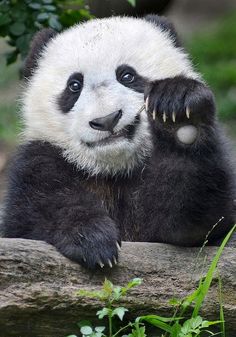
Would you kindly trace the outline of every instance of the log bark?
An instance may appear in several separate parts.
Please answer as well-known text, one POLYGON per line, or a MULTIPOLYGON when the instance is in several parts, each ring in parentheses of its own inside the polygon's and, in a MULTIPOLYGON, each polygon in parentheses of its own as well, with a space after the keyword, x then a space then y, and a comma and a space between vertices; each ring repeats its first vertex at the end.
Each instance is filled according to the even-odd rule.
MULTIPOLYGON (((92 273, 67 259, 57 252, 55 248, 43 242, 30 240, 1 238, 0 246, 0 337, 65 337, 70 334, 78 334, 77 321, 84 319, 94 320, 96 311, 102 307, 96 300, 78 297, 75 292, 80 289, 98 289, 106 277, 116 284, 122 285, 135 277, 143 277, 143 284, 131 291, 130 295, 125 298, 122 304, 129 308, 130 318, 145 314, 172 315, 173 309, 168 302, 173 297, 181 299, 196 288, 201 277, 206 270, 214 256, 217 248, 213 247, 206 247, 197 260, 199 248, 182 248, 164 244, 152 243, 123 243, 118 266, 112 269, 108 268, 92 273)), ((223 296, 225 317, 228 337, 236 337, 236 249, 228 246, 224 252, 219 264, 219 268, 223 285, 223 296)), ((218 283, 216 278, 211 287, 207 298, 202 309, 202 314, 209 319, 219 319, 218 283)))

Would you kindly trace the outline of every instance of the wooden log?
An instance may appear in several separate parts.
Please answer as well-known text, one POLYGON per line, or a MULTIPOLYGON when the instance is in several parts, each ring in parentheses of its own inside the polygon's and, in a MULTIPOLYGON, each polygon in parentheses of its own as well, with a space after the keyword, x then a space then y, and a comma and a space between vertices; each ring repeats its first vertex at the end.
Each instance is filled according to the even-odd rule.
MULTIPOLYGON (((111 280, 114 284, 121 285, 125 284, 134 277, 140 277, 144 280, 142 285, 133 289, 130 294, 123 301, 122 305, 128 307, 130 319, 145 314, 156 314, 170 316, 174 310, 167 301, 173 298, 182 298, 196 289, 198 282, 213 258, 217 248, 213 247, 206 247, 198 260, 196 260, 200 248, 182 248, 164 244, 152 243, 123 243, 118 266, 112 269, 108 268, 92 273, 67 259, 57 252, 55 248, 43 242, 30 240, 1 238, 0 246, 0 337, 65 337, 69 334, 78 334, 77 321, 84 319, 94 320, 96 311, 102 307, 96 300, 78 297, 75 292, 80 289, 98 289, 106 277, 111 280)), ((228 246, 224 252, 219 264, 219 268, 223 285, 223 294, 224 308, 227 331, 227 337, 236 337, 236 249, 228 246)), ((203 317, 214 320, 219 319, 218 283, 216 276, 202 310, 203 317)))

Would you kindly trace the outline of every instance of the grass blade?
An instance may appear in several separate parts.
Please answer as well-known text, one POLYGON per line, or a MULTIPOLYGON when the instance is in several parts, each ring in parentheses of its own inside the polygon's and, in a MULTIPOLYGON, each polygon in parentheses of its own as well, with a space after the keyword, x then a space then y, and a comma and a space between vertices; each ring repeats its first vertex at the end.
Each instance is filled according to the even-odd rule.
POLYGON ((192 317, 194 317, 198 316, 201 306, 206 296, 210 286, 218 263, 223 251, 231 236, 235 230, 236 229, 236 225, 234 225, 232 229, 230 231, 226 236, 219 248, 209 268, 205 278, 202 282, 199 287, 199 296, 196 298, 196 302, 192 317))
POLYGON ((222 289, 222 283, 220 275, 218 276, 219 280, 219 293, 220 309, 220 313, 221 329, 221 337, 226 337, 225 330, 225 324, 224 313, 223 306, 222 289))

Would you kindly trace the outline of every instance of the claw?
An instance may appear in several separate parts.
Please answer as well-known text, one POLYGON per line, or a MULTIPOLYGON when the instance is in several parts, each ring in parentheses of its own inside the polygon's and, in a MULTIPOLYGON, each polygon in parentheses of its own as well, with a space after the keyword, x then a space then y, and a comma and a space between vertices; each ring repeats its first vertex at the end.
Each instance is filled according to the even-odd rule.
POLYGON ((98 261, 99 266, 102 268, 104 267, 104 264, 100 261, 98 261))
POLYGON ((152 115, 154 121, 156 118, 156 110, 154 109, 152 115))
POLYGON ((167 119, 166 113, 164 111, 163 116, 163 122, 165 123, 167 119))
POLYGON ((145 107, 146 113, 148 111, 149 99, 149 98, 148 96, 145 102, 145 107))
POLYGON ((117 241, 116 244, 118 251, 121 251, 121 247, 119 243, 117 241))
POLYGON ((172 119, 175 124, 176 121, 176 115, 174 111, 172 114, 172 119))
POLYGON ((107 260, 109 266, 110 266, 111 269, 113 266, 110 260, 108 258, 108 262, 107 260))
POLYGON ((142 111, 145 110, 145 104, 143 104, 143 105, 139 110, 137 113, 137 114, 141 114, 142 111))
POLYGON ((189 120, 190 117, 190 110, 188 106, 186 109, 186 115, 189 120))
POLYGON ((114 255, 113 259, 115 266, 117 264, 117 260, 114 255))

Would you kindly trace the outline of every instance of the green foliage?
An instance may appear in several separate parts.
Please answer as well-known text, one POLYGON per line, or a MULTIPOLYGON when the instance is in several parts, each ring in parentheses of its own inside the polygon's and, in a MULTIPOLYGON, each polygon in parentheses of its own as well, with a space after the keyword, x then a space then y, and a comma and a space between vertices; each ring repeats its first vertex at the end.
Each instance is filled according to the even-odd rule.
MULTIPOLYGON (((63 29, 71 26, 81 21, 89 20, 92 16, 89 11, 89 9, 84 0, 71 0, 69 1, 63 0, 0 0, 0 37, 8 37, 8 44, 13 47, 13 50, 6 55, 7 60, 7 64, 15 63, 19 54, 23 60, 25 58, 28 52, 30 43, 35 32, 45 27, 49 27, 57 31, 61 31, 63 29)), ((126 0, 133 6, 135 6, 135 0, 126 0)))
POLYGON ((192 38, 187 45, 194 62, 197 66, 197 68, 203 75, 203 76, 212 88, 216 95, 217 105, 219 112, 219 116, 223 119, 236 118, 236 43, 235 45, 236 37, 236 14, 226 18, 219 24, 208 31, 205 31, 192 38))
POLYGON ((17 135, 18 135, 20 128, 20 123, 18 117, 16 113, 17 108, 16 104, 2 103, 4 104, 0 104, 0 140, 3 140, 2 139, 10 145, 15 143, 17 135))
POLYGON ((135 7, 136 3, 136 0, 127 0, 131 5, 131 6, 135 7))
POLYGON ((4 37, 8 37, 8 44, 13 47, 13 50, 7 54, 7 64, 15 63, 19 54, 23 58, 25 58, 28 52, 30 42, 35 32, 44 27, 50 27, 57 31, 70 26, 82 20, 87 20, 91 18, 89 11, 86 7, 83 0, 73 0, 69 1, 57 0, 20 0, 22 1, 14 0, 2 0, 0 3, 0 36, 4 37))
MULTIPOLYGON (((221 282, 219 279, 220 305, 220 320, 214 321, 204 320, 199 314, 202 304, 206 297, 213 279, 217 266, 219 260, 225 247, 231 236, 236 229, 236 224, 225 238, 218 250, 204 278, 200 280, 198 288, 191 294, 181 300, 174 299, 170 302, 175 308, 175 314, 171 317, 165 317, 157 315, 149 315, 137 317, 134 322, 125 323, 117 328, 114 332, 115 319, 122 321, 128 309, 118 305, 123 296, 125 296, 129 290, 136 286, 141 284, 142 280, 138 278, 133 280, 123 287, 113 285, 110 281, 106 279, 101 290, 97 291, 90 291, 80 290, 77 294, 80 296, 86 296, 90 298, 95 298, 105 303, 105 306, 97 312, 98 319, 103 320, 105 317, 108 321, 108 334, 104 326, 94 328, 90 322, 85 322, 85 326, 80 324, 80 332, 83 337, 146 337, 146 327, 145 323, 157 328, 156 335, 160 337, 200 337, 204 331, 204 336, 211 336, 215 334, 209 330, 214 325, 221 327, 221 337, 225 337, 224 318, 222 301, 221 296, 221 282), (186 310, 193 313, 189 319, 184 317, 186 310), (160 335, 162 330, 165 334, 160 335)), ((78 337, 73 335, 67 337, 78 337)))

